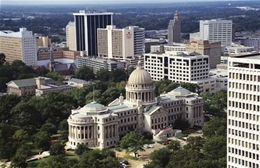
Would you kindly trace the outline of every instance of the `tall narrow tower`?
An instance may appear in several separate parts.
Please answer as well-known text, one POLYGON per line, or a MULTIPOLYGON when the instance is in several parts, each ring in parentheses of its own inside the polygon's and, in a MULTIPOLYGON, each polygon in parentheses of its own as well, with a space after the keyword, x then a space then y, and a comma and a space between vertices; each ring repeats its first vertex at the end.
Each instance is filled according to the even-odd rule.
POLYGON ((73 13, 74 17, 75 26, 76 50, 79 51, 84 51, 86 55, 95 56, 97 56, 98 52, 97 47, 97 28, 106 28, 107 25, 111 25, 113 24, 112 20, 113 21, 112 17, 113 13, 105 12, 97 12, 82 10, 80 10, 79 13, 73 13))
POLYGON ((174 19, 172 20, 170 20, 168 27, 168 44, 170 44, 174 42, 176 43, 180 43, 181 41, 181 22, 178 11, 177 10, 174 16, 174 19))
POLYGON ((260 138, 260 119, 260 66, 260 54, 251 55, 243 56, 233 56, 228 59, 228 86, 227 129, 227 168, 259 168, 260 166, 260 138))

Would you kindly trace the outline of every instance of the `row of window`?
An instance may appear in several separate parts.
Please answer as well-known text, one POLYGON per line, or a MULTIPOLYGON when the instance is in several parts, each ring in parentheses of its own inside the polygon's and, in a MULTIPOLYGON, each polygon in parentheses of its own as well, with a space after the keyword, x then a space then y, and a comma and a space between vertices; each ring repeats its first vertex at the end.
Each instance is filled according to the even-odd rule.
MULTIPOLYGON (((243 129, 255 130, 259 131, 259 125, 253 124, 246 122, 245 122, 234 120, 229 119, 228 121, 228 125, 231 126, 239 127, 243 129)), ((236 132, 232 132, 232 134, 234 133, 236 132)))
MULTIPOLYGON (((235 79, 249 81, 255 82, 259 82, 260 76, 258 75, 253 75, 245 74, 235 73, 229 72, 229 79, 235 79)), ((251 73, 253 72, 249 72, 247 73, 251 73)))
MULTIPOLYGON (((232 129, 230 129, 228 130, 230 134, 243 138, 247 138, 251 140, 254 140, 258 141, 259 139, 259 135, 250 133, 243 131, 232 129)), ((233 141, 232 139, 232 144, 239 145, 241 144, 237 144, 237 140, 235 140, 235 144, 233 141)), ((246 148, 248 146, 246 145, 245 145, 246 148)), ((245 146, 244 145, 243 143, 242 146, 245 146)))
POLYGON ((247 91, 260 91, 260 87, 257 85, 249 84, 234 82, 229 82, 229 88, 233 88, 242 90, 247 91))
MULTIPOLYGON (((238 99, 249 101, 260 102, 260 96, 256 95, 249 94, 243 93, 241 93, 229 91, 228 94, 229 98, 233 98, 238 99)), ((258 94, 257 92, 254 94, 258 94)))
POLYGON ((244 110, 248 110, 254 112, 259 112, 260 107, 259 105, 255 105, 247 103, 243 103, 235 101, 228 101, 228 106, 230 107, 239 108, 244 110))
MULTIPOLYGON (((260 165, 259 164, 250 162, 250 161, 237 158, 229 156, 228 159, 229 162, 233 162, 233 163, 241 165, 252 168, 259 168, 260 165)), ((228 168, 237 168, 237 165, 236 167, 232 166, 229 165, 228 168)))
POLYGON ((243 119, 243 120, 247 119, 245 120, 257 121, 258 123, 259 119, 259 115, 255 114, 253 114, 245 112, 236 111, 232 110, 229 110, 228 112, 228 116, 231 116, 243 119))

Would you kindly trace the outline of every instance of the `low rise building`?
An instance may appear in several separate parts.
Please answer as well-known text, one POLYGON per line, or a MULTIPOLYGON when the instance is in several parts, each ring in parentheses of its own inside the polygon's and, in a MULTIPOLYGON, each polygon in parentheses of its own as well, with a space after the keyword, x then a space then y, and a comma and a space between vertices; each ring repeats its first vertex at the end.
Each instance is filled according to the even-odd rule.
POLYGON ((150 48, 151 53, 158 52, 174 51, 186 51, 186 45, 182 43, 172 43, 172 44, 156 45, 151 45, 151 50, 150 48))
POLYGON ((226 47, 225 52, 226 53, 230 55, 246 54, 247 52, 247 54, 252 52, 254 51, 254 47, 253 46, 249 47, 244 46, 240 45, 234 45, 232 46, 226 47))
POLYGON ((62 91, 66 91, 71 89, 75 87, 73 87, 68 85, 63 85, 59 86, 55 85, 56 83, 53 79, 49 78, 41 77, 36 77, 38 78, 33 78, 17 80, 13 80, 7 83, 7 94, 14 94, 19 96, 30 95, 43 96, 50 92, 62 90, 62 91))
POLYGON ((67 83, 69 86, 78 87, 76 88, 81 88, 85 86, 93 84, 93 82, 87 81, 80 79, 74 78, 72 78, 68 80, 67 83))
POLYGON ((191 126, 197 125, 201 127, 204 123, 203 118, 203 102, 202 97, 199 97, 197 93, 192 93, 186 89, 179 87, 168 93, 163 94, 157 97, 155 95, 155 88, 150 74, 142 68, 140 60, 137 67, 131 74, 126 85, 126 92, 125 99, 122 95, 107 106, 102 105, 96 102, 92 102, 76 109, 72 110, 68 119, 69 133, 69 146, 74 149, 76 148, 78 144, 85 144, 91 147, 105 148, 115 146, 119 141, 119 137, 127 133, 131 130, 134 130, 140 133, 146 131, 153 133, 153 138, 157 140, 164 140, 168 137, 174 136, 177 132, 171 128, 176 120, 177 119, 182 119, 187 120, 191 126))
POLYGON ((93 68, 94 73, 96 73, 98 70, 103 69, 110 71, 111 71, 118 68, 125 68, 125 62, 123 62, 115 60, 107 59, 97 57, 83 57, 79 56, 77 57, 76 58, 76 66, 79 68, 83 66, 88 66, 93 68))

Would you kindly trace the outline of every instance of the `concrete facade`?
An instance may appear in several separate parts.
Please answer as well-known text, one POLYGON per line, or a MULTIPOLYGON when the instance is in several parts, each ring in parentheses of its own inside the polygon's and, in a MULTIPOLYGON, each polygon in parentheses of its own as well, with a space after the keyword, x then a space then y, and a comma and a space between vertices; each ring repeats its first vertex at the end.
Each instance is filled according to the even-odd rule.
POLYGON ((117 29, 116 26, 108 26, 105 28, 99 28, 97 29, 98 51, 98 56, 103 56, 101 57, 112 59, 112 58, 125 60, 126 59, 133 59, 138 56, 140 55, 140 56, 144 54, 144 29, 137 26, 131 26, 121 29, 117 29))
POLYGON ((19 32, 7 31, 0 31, 0 52, 5 54, 6 58, 5 58, 7 62, 12 62, 15 60, 19 60, 23 61, 26 65, 31 66, 36 65, 37 59, 37 44, 36 37, 34 36, 32 31, 29 31, 25 28, 21 28, 20 27, 19 32))
POLYGON ((194 52, 198 53, 202 55, 208 55, 209 57, 210 70, 211 69, 217 68, 215 67, 217 66, 215 65, 220 64, 221 54, 221 43, 219 42, 211 42, 207 40, 193 40, 195 41, 191 41, 186 44, 186 50, 189 52, 194 52))
POLYGON ((200 23, 200 39, 203 40, 208 40, 214 42, 221 42, 221 46, 224 47, 230 46, 232 42, 232 24, 233 26, 232 20, 225 20, 217 19, 213 19, 211 20, 201 20, 200 23))
POLYGON ((176 13, 174 15, 174 19, 172 20, 170 20, 168 27, 168 44, 175 43, 180 43, 181 41, 181 21, 179 15, 179 14, 176 10, 176 13))
POLYGON ((70 49, 68 50, 76 51, 76 44, 75 29, 75 22, 69 22, 66 27, 66 46, 70 49))
POLYGON ((229 57, 228 64, 228 86, 227 119, 227 168, 245 168, 249 167, 260 168, 259 156, 260 158, 260 139, 259 141, 260 133, 259 129, 260 127, 260 113, 260 68, 260 57, 259 53, 249 55, 229 57))

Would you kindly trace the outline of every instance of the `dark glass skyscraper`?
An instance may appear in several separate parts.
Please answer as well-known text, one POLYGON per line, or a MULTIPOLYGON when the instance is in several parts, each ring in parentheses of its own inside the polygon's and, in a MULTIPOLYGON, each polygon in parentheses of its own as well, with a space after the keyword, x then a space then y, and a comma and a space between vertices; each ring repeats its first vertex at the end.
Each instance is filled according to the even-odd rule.
POLYGON ((92 56, 96 56, 98 55, 97 42, 97 28, 106 28, 107 25, 112 25, 113 23, 113 19, 112 17, 113 13, 103 12, 95 12, 83 10, 80 10, 79 13, 74 13, 75 28, 76 48, 77 51, 84 51, 86 55, 92 56))

